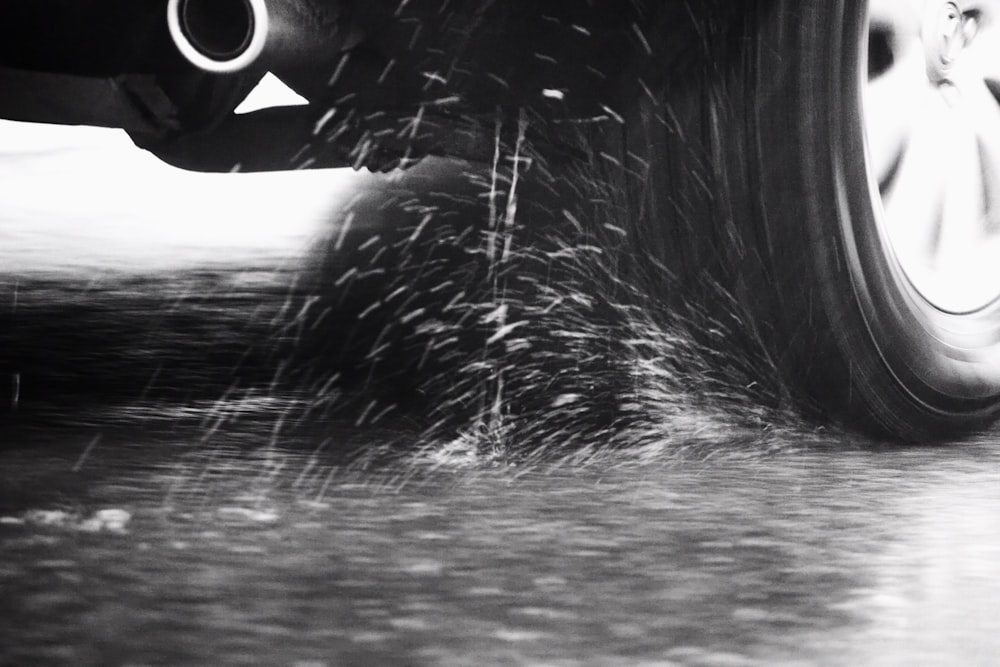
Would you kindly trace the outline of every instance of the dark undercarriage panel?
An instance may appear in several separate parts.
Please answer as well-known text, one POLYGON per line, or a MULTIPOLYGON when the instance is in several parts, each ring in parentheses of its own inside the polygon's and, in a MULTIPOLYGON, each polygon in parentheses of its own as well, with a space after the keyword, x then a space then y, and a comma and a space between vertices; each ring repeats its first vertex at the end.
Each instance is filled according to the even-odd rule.
MULTIPOLYGON (((498 122, 509 125, 526 113, 551 141, 553 155, 566 152, 550 123, 613 116, 617 99, 640 67, 680 60, 697 47, 703 31, 739 13, 729 2, 724 12, 710 2, 693 9, 685 2, 558 1, 412 0, 405 2, 337 2, 333 0, 266 0, 272 24, 264 52, 250 66, 228 73, 204 71, 184 58, 172 42, 167 26, 168 0, 110 0, 87 3, 70 0, 39 0, 29 3, 3 3, 0 24, 0 81, 9 93, 0 104, 0 116, 17 120, 122 127, 140 145, 179 167, 208 171, 257 170, 339 166, 389 168, 431 154, 486 160, 491 155, 498 122), (231 112, 268 70, 310 101, 310 105, 236 117, 231 112), (676 39, 657 43, 648 36, 666 22, 676 39)), ((254 3, 206 4, 200 8, 249 7, 254 3)), ((195 25, 226 25, 224 15, 195 25)), ((198 0, 181 0, 180 7, 198 9, 198 0)))

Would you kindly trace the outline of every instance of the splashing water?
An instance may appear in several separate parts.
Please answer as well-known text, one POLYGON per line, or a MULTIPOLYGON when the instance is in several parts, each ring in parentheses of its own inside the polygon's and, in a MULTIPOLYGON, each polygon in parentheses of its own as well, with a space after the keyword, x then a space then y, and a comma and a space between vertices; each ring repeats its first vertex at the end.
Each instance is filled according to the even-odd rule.
POLYGON ((14 291, 32 295, 1 313, 0 344, 13 353, 23 405, 37 404, 39 390, 88 396, 87 424, 133 419, 150 426, 199 421, 204 445, 236 421, 261 419, 273 445, 295 428, 320 428, 328 419, 349 419, 356 427, 398 429, 406 435, 362 452, 361 463, 402 455, 434 465, 568 461, 576 465, 626 453, 632 460, 710 452, 712 443, 737 440, 757 452, 810 436, 775 368, 727 283, 710 274, 677 277, 638 240, 618 207, 612 183, 584 162, 553 163, 540 156, 531 138, 543 134, 524 113, 512 129, 497 121, 493 161, 486 167, 430 161, 407 172, 372 178, 336 216, 306 262, 282 254, 269 269, 215 265, 181 274, 108 276, 75 287, 59 276, 27 279, 14 291), (67 303, 54 317, 46 312, 59 300, 67 303))
MULTIPOLYGON (((702 277, 697 299, 662 299, 676 279, 603 209, 587 216, 562 207, 557 188, 599 193, 606 185, 588 175, 565 170, 557 179, 525 140, 526 119, 522 116, 512 146, 504 146, 499 124, 494 162, 486 174, 469 169, 458 186, 451 182, 430 197, 398 197, 377 207, 361 201, 346 214, 354 239, 345 243, 343 227, 331 242, 336 251, 322 261, 328 293, 307 298, 287 327, 313 334, 295 337, 290 352, 296 389, 311 398, 310 414, 352 414, 357 426, 377 424, 387 418, 404 418, 419 431, 417 459, 431 463, 591 461, 605 453, 626 451, 638 460, 701 450, 720 440, 745 442, 749 451, 788 446, 788 435, 809 436, 771 359, 728 289, 710 275, 702 277), (358 221, 396 207, 408 220, 388 230, 355 230, 358 221)), ((393 454, 391 446, 364 453, 367 460, 393 454)))

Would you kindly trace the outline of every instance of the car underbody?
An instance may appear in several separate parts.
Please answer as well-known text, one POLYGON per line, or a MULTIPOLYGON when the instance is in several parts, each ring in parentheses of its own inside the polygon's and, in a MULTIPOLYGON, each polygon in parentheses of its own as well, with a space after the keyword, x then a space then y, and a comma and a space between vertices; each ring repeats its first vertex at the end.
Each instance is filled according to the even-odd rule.
MULTIPOLYGON (((347 0, 109 0, 39 0, 28 3, 5 3, 0 31, 0 85, 8 92, 0 103, 0 114, 5 118, 124 128, 138 145, 181 167, 206 171, 247 171, 350 166, 384 170, 434 155, 489 161, 498 139, 514 137, 518 120, 528 113, 537 144, 556 157, 573 153, 559 125, 614 120, 624 72, 635 66, 633 52, 655 48, 644 34, 663 21, 703 26, 705 13, 735 14, 703 2, 696 10, 684 2, 653 3, 606 1, 493 2, 434 0, 367 2, 347 0), (310 102, 307 106, 279 108, 238 115, 232 111, 268 71, 310 102)), ((656 58, 663 63, 680 58, 698 36, 695 29, 676 31, 690 38, 656 45, 656 58)))

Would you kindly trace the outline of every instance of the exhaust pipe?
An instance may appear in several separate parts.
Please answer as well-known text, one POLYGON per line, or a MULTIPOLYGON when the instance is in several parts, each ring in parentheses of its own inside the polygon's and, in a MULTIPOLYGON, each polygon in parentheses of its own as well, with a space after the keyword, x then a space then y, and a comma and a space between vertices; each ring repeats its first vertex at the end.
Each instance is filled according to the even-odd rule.
POLYGON ((200 70, 216 73, 234 73, 255 65, 265 70, 314 64, 331 57, 360 41, 360 32, 353 26, 343 24, 338 3, 333 0, 169 0, 167 8, 168 28, 173 41, 182 55, 200 70))
POLYGON ((202 70, 215 73, 230 73, 242 70, 254 63, 263 53, 270 29, 270 17, 264 0, 169 0, 167 18, 170 35, 181 54, 191 63, 202 70))

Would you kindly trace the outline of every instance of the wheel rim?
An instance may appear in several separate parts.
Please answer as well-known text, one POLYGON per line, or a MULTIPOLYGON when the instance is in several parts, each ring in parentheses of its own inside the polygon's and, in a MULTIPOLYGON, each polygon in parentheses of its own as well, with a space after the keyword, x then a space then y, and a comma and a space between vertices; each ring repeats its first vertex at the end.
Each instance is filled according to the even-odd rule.
POLYGON ((963 314, 981 311, 1000 297, 1000 101, 1000 0, 959 1, 931 0, 870 0, 863 108, 867 142, 869 176, 875 196, 876 218, 888 250, 916 293, 934 307, 948 313, 963 314))

